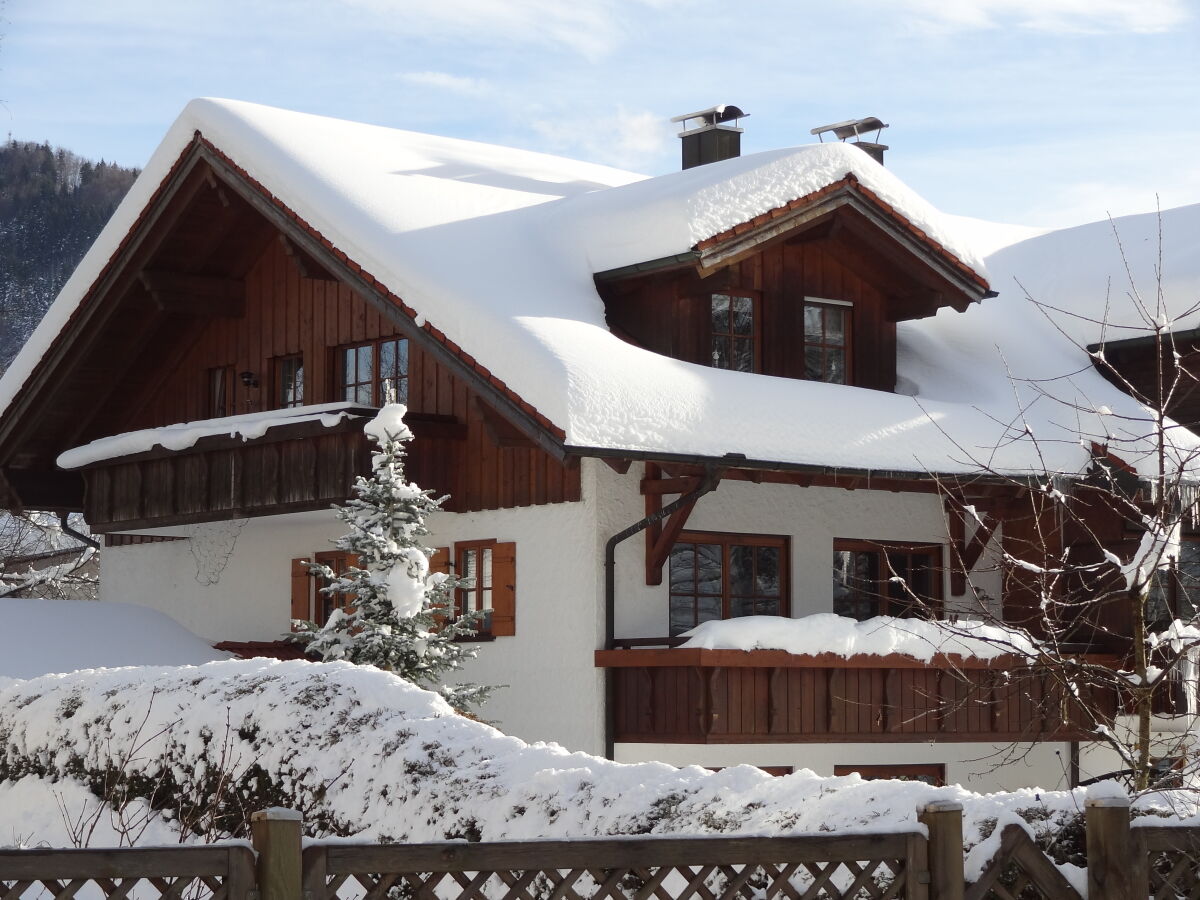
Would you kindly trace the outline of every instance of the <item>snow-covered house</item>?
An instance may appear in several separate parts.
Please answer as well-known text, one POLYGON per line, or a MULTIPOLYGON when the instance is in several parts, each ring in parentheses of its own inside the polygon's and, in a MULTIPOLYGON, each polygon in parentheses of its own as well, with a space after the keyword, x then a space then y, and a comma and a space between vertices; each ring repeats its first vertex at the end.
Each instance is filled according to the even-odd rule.
POLYGON ((1075 372, 1072 408, 1023 401, 1010 371, 1035 379, 1081 368, 1068 343, 1014 297, 991 299, 986 267, 956 226, 853 145, 821 144, 742 157, 653 178, 536 154, 225 101, 189 104, 24 351, 0 381, 0 482, 12 505, 84 511, 94 532, 106 534, 101 598, 152 605, 213 640, 273 641, 295 616, 320 619, 328 612, 301 560, 330 560, 338 526, 329 510, 369 462, 362 422, 390 394, 407 403, 414 434, 409 477, 451 497, 432 525, 440 561, 477 580, 461 602, 494 610, 470 679, 504 684, 486 714, 511 733, 631 760, 888 772, 964 781, 994 749, 1035 737, 1021 763, 975 784, 1059 783, 1082 732, 1070 719, 1004 687, 985 658, 938 645, 937 629, 873 618, 909 612, 898 577, 947 614, 969 614, 980 602, 1015 610, 1033 601, 1021 583, 1002 584, 988 555, 1038 526, 1019 514, 1001 475, 1086 472, 1093 452, 1077 442, 1029 439, 1136 407, 1092 370, 1075 372), (750 614, 745 632, 673 646, 695 624, 750 614), (950 664, 974 679, 959 702, 947 702, 950 664))

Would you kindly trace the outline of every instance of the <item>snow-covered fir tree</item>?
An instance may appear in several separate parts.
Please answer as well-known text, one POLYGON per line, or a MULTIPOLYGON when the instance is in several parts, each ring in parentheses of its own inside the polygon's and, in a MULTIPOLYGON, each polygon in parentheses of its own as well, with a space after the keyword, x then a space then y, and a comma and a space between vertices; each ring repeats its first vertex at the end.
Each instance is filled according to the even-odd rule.
POLYGON ((475 633, 484 611, 454 615, 454 590, 469 586, 466 581, 430 570, 431 549, 423 546, 420 539, 429 533, 424 520, 444 501, 404 479, 404 445, 413 435, 403 420, 405 405, 386 404, 364 430, 380 447, 373 455, 373 471, 370 477, 359 476, 354 486, 355 496, 335 512, 349 529, 335 544, 357 558, 357 564, 339 575, 325 565, 309 564, 310 571, 325 581, 324 593, 342 596, 345 602, 333 610, 323 627, 311 622, 298 622, 299 631, 290 638, 306 643, 308 652, 327 660, 345 660, 389 670, 414 683, 439 691, 457 709, 464 710, 485 701, 492 687, 469 684, 444 685, 444 678, 477 653, 473 645, 456 640, 475 633))

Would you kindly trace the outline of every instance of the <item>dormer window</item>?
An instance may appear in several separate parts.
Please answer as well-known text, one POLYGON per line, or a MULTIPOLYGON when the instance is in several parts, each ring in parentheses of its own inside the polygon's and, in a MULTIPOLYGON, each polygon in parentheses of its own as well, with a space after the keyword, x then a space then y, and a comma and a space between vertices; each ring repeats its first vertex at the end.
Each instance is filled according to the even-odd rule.
POLYGON ((716 368, 729 369, 742 372, 754 372, 758 368, 756 347, 758 336, 755 298, 749 294, 731 293, 713 293, 711 297, 711 365, 716 368))
POLYGON ((853 382, 849 375, 851 371, 850 349, 851 345, 852 305, 844 301, 806 297, 804 303, 805 379, 840 384, 847 384, 853 382))

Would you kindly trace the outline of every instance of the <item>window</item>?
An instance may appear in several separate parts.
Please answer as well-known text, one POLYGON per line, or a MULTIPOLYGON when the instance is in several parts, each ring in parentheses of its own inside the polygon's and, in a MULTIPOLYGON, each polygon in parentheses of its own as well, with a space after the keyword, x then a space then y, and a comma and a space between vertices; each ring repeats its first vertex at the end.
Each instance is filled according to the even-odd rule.
POLYGON ((236 414, 234 406, 233 366, 223 366, 209 369, 206 378, 207 414, 209 418, 219 418, 236 414))
POLYGON ((841 384, 850 384, 850 353, 851 305, 842 301, 806 297, 804 305, 804 333, 805 379, 841 384))
POLYGON ((408 380, 409 348, 407 338, 392 337, 343 348, 338 350, 340 383, 339 392, 344 400, 377 407, 389 402, 408 403, 408 380))
POLYGON ((478 541, 455 544, 457 576, 470 580, 470 585, 456 591, 454 615, 459 617, 467 613, 484 611, 484 617, 477 626, 479 635, 491 635, 492 628, 493 603, 492 599, 493 579, 493 564, 495 541, 478 541))
POLYGON ((349 595, 344 593, 322 593, 321 589, 327 586, 327 581, 312 574, 309 568, 309 561, 329 566, 337 576, 358 564, 356 555, 341 551, 324 551, 311 556, 293 559, 291 567, 291 616, 292 620, 311 621, 319 626, 324 625, 335 608, 344 608, 348 605, 349 595))
POLYGON ((1154 626, 1163 628, 1174 618, 1188 619, 1195 616, 1200 605, 1200 541, 1184 540, 1180 542, 1180 554, 1178 559, 1171 557, 1168 566, 1158 569, 1152 582, 1146 610, 1147 622, 1154 626))
POLYGON ((834 765, 834 775, 838 777, 858 773, 864 780, 890 779, 919 782, 933 786, 945 786, 945 764, 911 764, 865 765, 834 765))
POLYGON ((431 570, 450 573, 451 566, 458 577, 471 579, 470 585, 455 592, 454 603, 456 616, 465 611, 491 610, 480 624, 478 634, 482 637, 515 636, 516 571, 515 543, 489 539, 459 542, 452 548, 436 548, 431 561, 431 570))
POLYGON ((942 549, 940 545, 926 545, 918 546, 865 541, 835 540, 833 554, 833 610, 836 614, 862 620, 882 615, 903 617, 923 613, 930 607, 939 606, 942 595, 942 549))
POLYGON ((302 356, 296 355, 274 359, 273 363, 274 377, 274 392, 276 408, 280 409, 304 406, 304 372, 302 356))
POLYGON ((757 370, 757 339, 755 298, 748 295, 725 293, 713 293, 711 297, 711 363, 713 367, 744 372, 752 372, 757 370))
POLYGON ((670 603, 669 608, 669 635, 675 636, 705 621, 753 615, 787 615, 787 544, 786 537, 684 532, 671 551, 669 562, 670 603))

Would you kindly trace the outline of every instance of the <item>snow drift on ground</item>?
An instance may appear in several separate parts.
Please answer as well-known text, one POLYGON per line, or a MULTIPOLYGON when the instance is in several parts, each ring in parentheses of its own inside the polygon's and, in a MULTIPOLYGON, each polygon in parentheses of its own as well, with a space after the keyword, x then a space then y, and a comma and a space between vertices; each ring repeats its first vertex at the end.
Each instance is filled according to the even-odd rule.
POLYGON ((1061 401, 1035 402, 1019 415, 1030 389, 1012 391, 1008 373, 1060 376, 1086 368, 1087 361, 1005 286, 973 316, 950 313, 902 328, 898 394, 718 370, 673 360, 632 346, 609 333, 593 280, 595 272, 688 250, 697 240, 851 173, 975 270, 984 270, 970 238, 861 151, 846 144, 824 144, 757 154, 646 180, 632 174, 536 154, 340 121, 232 101, 202 100, 189 104, 33 337, 0 382, 0 409, 4 409, 107 261, 167 171, 197 130, 320 233, 456 342, 563 430, 570 446, 720 457, 735 452, 750 459, 868 470, 970 472, 983 461, 1004 472, 1039 470, 1042 459, 1053 471, 1080 472, 1089 462, 1080 442, 1059 440, 1077 424, 1102 439, 1110 421, 1091 407, 1137 417, 1141 410, 1092 372, 1052 386, 1061 401))
MULTIPOLYGON (((35 774, 45 781, 67 771, 84 778, 111 765, 152 784, 169 772, 182 796, 214 772, 219 756, 233 779, 250 770, 249 789, 270 801, 304 809, 311 830, 373 840, 514 839, 649 834, 792 834, 822 832, 902 831, 916 828, 917 809, 930 800, 956 800, 964 804, 969 875, 977 872, 995 851, 1001 827, 1015 821, 1034 831, 1053 829, 1082 811, 1084 793, 1025 791, 982 796, 954 787, 937 788, 918 783, 819 777, 805 770, 777 779, 746 765, 715 773, 696 767, 677 769, 661 763, 620 764, 548 744, 529 744, 454 713, 441 698, 379 670, 347 664, 252 660, 211 663, 200 667, 101 670, 0 684, 0 775, 11 780, 35 774)), ((7 820, 25 814, 23 805, 4 807, 7 820)), ((1195 812, 1192 803, 1177 798, 1183 815, 1195 812)))
POLYGON ((0 678, 26 679, 47 674, 105 667, 145 665, 193 665, 228 659, 229 654, 218 651, 165 614, 135 604, 65 600, 3 598, 0 602, 0 610, 11 625, 22 623, 19 628, 12 628, 0 657, 0 678))

